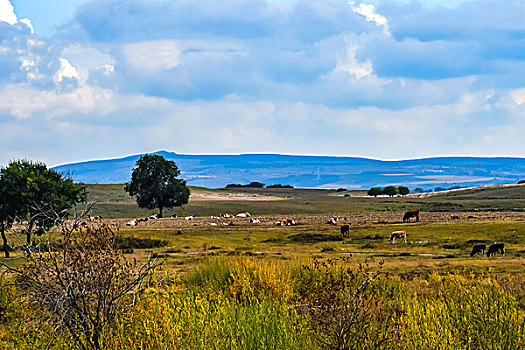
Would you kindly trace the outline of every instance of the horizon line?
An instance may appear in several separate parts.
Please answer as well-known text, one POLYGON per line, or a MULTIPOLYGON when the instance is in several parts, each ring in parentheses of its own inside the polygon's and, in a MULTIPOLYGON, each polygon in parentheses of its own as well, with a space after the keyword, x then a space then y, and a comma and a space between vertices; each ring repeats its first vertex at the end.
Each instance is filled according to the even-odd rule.
POLYGON ((488 156, 484 155, 435 155, 410 158, 396 158, 384 159, 364 156, 348 155, 314 154, 273 153, 259 152, 228 153, 178 153, 173 151, 161 150, 157 150, 152 152, 137 153, 113 157, 84 160, 58 164, 49 167, 52 168, 68 165, 85 163, 97 161, 104 161, 115 160, 135 156, 149 154, 154 154, 163 152, 167 153, 171 153, 182 156, 231 156, 254 155, 266 155, 308 157, 321 157, 344 158, 357 158, 378 161, 391 162, 417 160, 420 160, 436 158, 485 158, 487 159, 494 158, 525 159, 525 156, 492 155, 488 156))

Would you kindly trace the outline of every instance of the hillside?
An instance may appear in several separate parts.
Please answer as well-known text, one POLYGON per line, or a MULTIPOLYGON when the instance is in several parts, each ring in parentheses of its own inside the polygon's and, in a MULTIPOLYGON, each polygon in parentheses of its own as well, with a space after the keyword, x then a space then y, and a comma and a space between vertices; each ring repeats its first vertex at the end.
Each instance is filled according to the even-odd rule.
MULTIPOLYGON (((487 158, 465 157, 446 157, 393 161, 384 161, 364 158, 348 157, 304 156, 269 154, 211 155, 183 155, 164 151, 154 152, 175 161, 181 170, 183 176, 190 185, 212 188, 222 187, 229 183, 248 183, 252 181, 258 181, 268 184, 280 183, 307 188, 331 188, 344 187, 352 189, 364 189, 372 186, 405 185, 411 188, 421 187, 427 189, 456 186, 469 187, 494 184, 515 183, 525 177, 525 158, 487 158)), ((140 155, 136 155, 117 159, 99 160, 62 165, 54 168, 59 171, 72 174, 76 181, 98 184, 121 183, 129 180, 131 171, 140 155)))

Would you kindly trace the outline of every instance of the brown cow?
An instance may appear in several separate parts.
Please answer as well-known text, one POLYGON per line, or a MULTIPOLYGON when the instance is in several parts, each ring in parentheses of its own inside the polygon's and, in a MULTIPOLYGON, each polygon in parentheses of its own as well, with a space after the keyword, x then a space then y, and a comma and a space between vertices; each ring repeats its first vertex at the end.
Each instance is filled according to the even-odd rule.
POLYGON ((403 242, 406 243, 407 243, 406 238, 406 231, 395 231, 391 233, 391 237, 390 240, 391 244, 395 244, 395 240, 398 238, 403 238, 403 242))
POLYGON ((416 222, 419 222, 420 220, 420 216, 419 218, 420 211, 418 210, 410 210, 406 212, 403 217, 403 222, 410 222, 410 218, 414 217, 416 218, 416 222))
POLYGON ((450 220, 460 220, 461 218, 461 216, 456 214, 452 214, 450 218, 452 219, 450 220))
POLYGON ((341 235, 344 237, 349 237, 350 233, 350 225, 348 224, 344 224, 346 225, 342 225, 340 228, 341 235))

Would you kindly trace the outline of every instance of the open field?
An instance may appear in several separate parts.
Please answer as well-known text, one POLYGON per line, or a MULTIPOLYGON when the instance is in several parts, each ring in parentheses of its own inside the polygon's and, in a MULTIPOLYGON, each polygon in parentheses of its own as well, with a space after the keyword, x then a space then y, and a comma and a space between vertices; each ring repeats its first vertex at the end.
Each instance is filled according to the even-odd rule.
MULTIPOLYGON (((418 209, 427 212, 502 211, 525 211, 525 186, 516 186, 504 188, 460 191, 436 195, 426 198, 410 197, 380 197, 376 198, 366 197, 364 191, 346 191, 302 189, 251 189, 247 188, 231 190, 215 190, 195 187, 191 188, 193 195, 185 207, 166 211, 166 216, 173 214, 183 215, 210 216, 225 212, 232 213, 247 211, 255 215, 336 214, 344 214, 370 212, 399 212, 411 209, 418 209)), ((93 210, 94 215, 100 215, 106 218, 130 218, 150 215, 153 211, 138 208, 133 198, 125 193, 121 184, 113 185, 89 185, 90 202, 97 202, 93 210)))
MULTIPOLYGON (((126 259, 145 262, 152 258, 163 263, 154 281, 137 300, 133 309, 122 308, 113 324, 103 329, 103 344, 106 349, 371 349, 517 349, 525 347, 525 281, 523 277, 525 258, 525 191, 523 186, 480 191, 468 190, 424 198, 365 198, 362 192, 326 190, 215 190, 192 188, 194 195, 184 208, 167 212, 195 216, 191 221, 181 217, 150 220, 133 227, 126 226, 127 220, 148 216, 155 211, 139 209, 119 185, 90 186, 90 201, 97 201, 93 214, 98 215, 118 233, 120 250, 126 259), (505 255, 469 257, 473 244, 505 243, 505 255), (402 223, 403 212, 409 209, 421 209, 421 222, 402 223), (246 218, 216 217, 221 213, 247 212, 261 221, 255 225, 246 218), (407 242, 389 243, 390 233, 399 230, 407 231, 407 242), (339 227, 346 222, 350 224, 350 237, 342 238, 339 227), (285 218, 295 220, 295 226, 276 226, 276 222, 285 218), (331 218, 339 219, 335 225, 326 223, 331 218), (462 215, 460 220, 451 219, 452 214, 462 215)), ((13 307, 26 302, 8 288, 1 288, 0 303, 0 346, 7 349, 34 348, 73 349, 76 345, 68 333, 34 321, 32 309, 13 307)), ((26 260, 19 251, 14 258, 3 261, 10 266, 19 266, 26 260)), ((19 246, 24 243, 21 235, 10 231, 10 241, 19 246)), ((61 233, 53 232, 40 238, 43 243, 55 240, 61 233)))

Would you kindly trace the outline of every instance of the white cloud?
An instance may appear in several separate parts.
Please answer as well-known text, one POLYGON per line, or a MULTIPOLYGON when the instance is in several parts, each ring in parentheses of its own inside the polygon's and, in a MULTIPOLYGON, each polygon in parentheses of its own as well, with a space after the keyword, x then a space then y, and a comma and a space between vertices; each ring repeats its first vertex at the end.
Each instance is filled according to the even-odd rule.
POLYGON ((34 35, 34 28, 31 22, 28 18, 21 18, 19 22, 25 24, 30 30, 32 35, 33 33, 34 35))
POLYGON ((123 45, 123 51, 126 57, 126 60, 132 68, 138 71, 154 71, 167 70, 178 66, 181 62, 181 50, 177 40, 157 40, 155 41, 146 41, 123 45))
POLYGON ((71 63, 66 59, 61 57, 60 59, 59 57, 60 66, 58 70, 54 76, 54 80, 57 84, 62 82, 67 79, 79 80, 81 79, 75 67, 71 65, 71 63))
POLYGON ((510 95, 512 100, 518 105, 520 106, 524 104, 525 104, 525 88, 523 89, 519 89, 511 91, 510 95))
POLYGON ((335 73, 341 72, 345 72, 351 76, 360 79, 367 77, 373 74, 372 62, 368 58, 363 62, 358 62, 356 55, 357 48, 355 45, 349 44, 346 50, 346 56, 343 58, 338 60, 336 66, 334 70, 335 73))
POLYGON ((355 2, 348 2, 352 7, 353 11, 365 17, 368 22, 374 22, 378 26, 382 27, 384 35, 391 35, 390 32, 387 19, 386 17, 382 15, 377 13, 374 5, 370 4, 363 4, 355 5, 355 2))
POLYGON ((11 4, 9 0, 0 0, 0 21, 5 22, 11 25, 18 23, 18 20, 16 14, 15 14, 13 5, 11 4))

